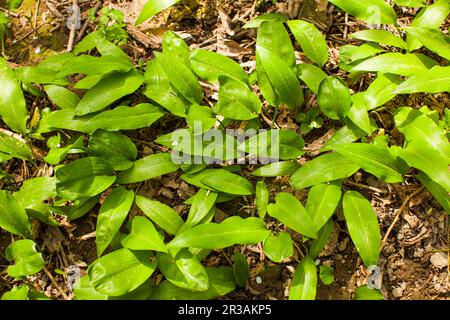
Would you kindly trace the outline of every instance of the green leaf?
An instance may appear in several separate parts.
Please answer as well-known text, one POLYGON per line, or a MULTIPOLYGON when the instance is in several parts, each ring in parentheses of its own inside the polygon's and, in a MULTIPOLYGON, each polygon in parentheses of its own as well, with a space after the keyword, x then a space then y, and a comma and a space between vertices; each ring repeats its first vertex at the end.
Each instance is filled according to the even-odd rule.
POLYGON ((42 257, 41 253, 37 252, 35 242, 31 240, 21 240, 14 242, 8 246, 5 252, 5 257, 11 262, 15 261, 15 264, 8 267, 7 270, 8 275, 17 279, 37 273, 45 267, 45 263, 42 257))
POLYGON ((124 248, 101 257, 90 265, 88 271, 90 281, 96 290, 109 296, 120 296, 130 292, 136 289, 148 279, 156 269, 156 264, 151 261, 152 254, 145 251, 138 251, 134 252, 128 249, 124 248))
POLYGON ((173 172, 179 170, 179 165, 172 162, 171 154, 167 153, 160 153, 147 156, 136 161, 133 166, 129 169, 120 173, 118 176, 118 184, 129 184, 148 180, 173 172))
POLYGON ((222 192, 230 194, 239 195, 252 195, 254 192, 252 184, 247 180, 240 176, 224 170, 215 170, 213 174, 206 175, 201 179, 201 183, 208 188, 213 190, 217 192, 222 192))
POLYGON ((397 47, 401 49, 407 49, 408 47, 407 43, 400 37, 395 35, 389 31, 383 30, 369 29, 371 30, 365 30, 361 31, 351 34, 351 37, 360 40, 397 47))
POLYGON ((164 281, 154 288, 148 300, 209 300, 221 297, 231 292, 235 289, 236 285, 234 277, 233 269, 228 267, 210 268, 212 267, 206 269, 209 280, 209 286, 208 290, 201 292, 195 292, 177 287, 168 281, 164 281))
POLYGON ((403 161, 402 161, 391 152, 389 148, 371 144, 357 143, 349 144, 337 145, 330 147, 332 149, 359 166, 364 170, 389 183, 397 183, 403 181, 403 174, 405 174, 408 168, 403 161))
POLYGON ((150 250, 167 253, 168 252, 163 241, 162 237, 155 228, 151 221, 144 217, 136 216, 132 222, 131 233, 121 240, 121 244, 126 248, 133 250, 150 250))
MULTIPOLYGON (((17 9, 22 5, 23 1, 24 0, 8 0, 6 1, 8 9, 13 10, 17 9)), ((27 292, 28 294, 28 289, 27 292)))
POLYGON ((164 115, 160 108, 147 103, 143 103, 133 107, 123 106, 118 107, 112 110, 105 111, 91 118, 85 123, 85 127, 88 128, 88 131, 92 132, 98 129, 102 129, 108 131, 131 130, 143 128, 150 126, 164 115))
POLYGON ((350 236, 362 260, 367 267, 379 264, 378 263, 381 243, 381 236, 377 217, 369 201, 359 193, 355 191, 348 191, 344 194, 343 203, 343 210, 350 236))
POLYGON ((421 42, 425 47, 443 57, 448 60, 450 60, 450 41, 448 36, 441 32, 442 31, 427 28, 409 27, 405 27, 406 32, 413 37, 421 42))
POLYGON ((108 296, 97 291, 90 282, 89 276, 85 275, 76 281, 73 287, 73 291, 77 300, 108 300, 108 296))
POLYGON ((182 229, 190 228, 200 223, 208 214, 214 207, 218 196, 218 194, 210 190, 204 189, 200 189, 195 196, 192 204, 185 224, 182 229))
POLYGON ((366 60, 357 64, 351 68, 351 71, 374 72, 390 73, 408 77, 412 76, 417 73, 435 66, 438 63, 425 55, 419 54, 386 53, 366 60))
POLYGON ((168 83, 160 83, 162 84, 148 85, 144 93, 147 97, 163 107, 171 113, 180 117, 186 117, 186 109, 190 104, 168 83))
POLYGON ((58 75, 56 71, 49 69, 43 67, 38 65, 39 66, 28 66, 22 67, 15 69, 15 76, 17 80, 23 83, 28 84, 48 84, 65 85, 69 85, 70 83, 68 80, 62 77, 58 77, 58 75))
POLYGON ((383 0, 328 0, 332 3, 351 15, 357 18, 373 24, 396 24, 396 14, 393 8, 383 0))
POLYGON ((44 88, 50 100, 57 106, 62 109, 75 109, 80 102, 80 98, 76 94, 69 90, 63 87, 55 85, 46 85, 44 88))
MULTIPOLYGON (((277 61, 283 61, 282 65, 286 66, 290 68, 294 67, 296 63, 295 54, 293 46, 288 33, 286 29, 282 23, 274 21, 264 21, 259 27, 257 37, 257 55, 259 55, 259 48, 263 49, 264 53, 268 51, 271 55, 278 57, 277 61)), ((264 65, 264 68, 269 76, 270 77, 271 72, 264 65)))
POLYGON ((264 48, 257 45, 257 56, 261 63, 277 96, 280 104, 284 104, 291 108, 298 108, 303 102, 303 93, 295 73, 288 66, 285 61, 281 60, 276 54, 264 48))
POLYGON ((130 138, 118 132, 109 132, 101 130, 97 130, 91 135, 87 152, 90 157, 96 157, 101 158, 108 162, 117 171, 129 169, 133 164, 137 156, 137 148, 130 138))
POLYGON ((134 70, 127 73, 116 73, 107 78, 103 79, 84 95, 80 102, 75 109, 76 115, 81 116, 101 110, 120 99, 135 92, 140 87, 144 81, 144 77, 138 72, 134 70))
POLYGON ((5 59, 0 57, 0 116, 8 127, 17 132, 24 134, 26 133, 27 111, 25 99, 22 92, 20 84, 16 79, 13 71, 9 68, 5 59))
POLYGON ((190 54, 190 48, 183 39, 172 31, 168 31, 164 33, 162 41, 163 53, 171 55, 176 59, 187 62, 190 54))
POLYGON ((248 87, 245 83, 227 76, 219 76, 220 89, 219 90, 219 99, 217 104, 213 107, 213 111, 217 114, 222 115, 226 118, 237 120, 249 120, 257 117, 261 112, 261 103, 258 96, 252 91, 248 87))
POLYGON ((236 251, 233 256, 233 260, 234 262, 233 267, 234 275, 236 282, 241 288, 245 288, 247 282, 250 276, 250 268, 246 258, 243 254, 238 251, 236 251))
POLYGON ((289 20, 287 23, 291 31, 296 39, 299 43, 303 51, 308 58, 312 61, 317 64, 321 67, 325 65, 328 59, 328 49, 327 44, 324 37, 320 31, 311 23, 301 20, 289 20))
POLYGON ((334 222, 330 219, 322 228, 318 233, 318 238, 313 240, 311 243, 309 250, 309 256, 310 256, 314 259, 319 255, 324 248, 328 242, 331 234, 334 228, 334 222))
POLYGON ((18 200, 26 209, 34 204, 39 204, 48 199, 56 196, 56 181, 54 177, 38 177, 26 180, 22 185, 21 189, 17 192, 13 194, 14 198, 18 200))
POLYGON ((265 181, 258 181, 256 185, 256 198, 255 202, 257 211, 260 218, 264 218, 267 212, 268 205, 269 201, 269 192, 267 186, 264 182, 265 181))
POLYGON ((128 59, 126 60, 121 59, 114 56, 108 56, 96 57, 88 55, 82 55, 72 59, 71 63, 66 64, 64 68, 55 76, 60 79, 69 75, 78 74, 94 75, 99 74, 108 74, 115 71, 122 73, 130 72, 132 65, 128 59))
POLYGON ((185 289, 195 291, 206 291, 209 287, 209 281, 207 272, 200 262, 186 249, 181 249, 175 256, 165 253, 159 253, 157 256, 158 267, 167 280, 176 286, 185 289))
POLYGON ((246 23, 243 27, 244 29, 249 28, 259 28, 263 22, 274 22, 285 23, 287 20, 285 16, 279 13, 268 13, 259 16, 253 19, 246 23))
POLYGON ((7 301, 13 301, 28 300, 28 297, 29 289, 27 285, 22 285, 15 287, 9 291, 5 292, 2 296, 0 300, 7 301))
POLYGON ((158 201, 152 200, 142 196, 137 195, 135 201, 137 205, 144 213, 147 216, 160 227, 170 234, 176 234, 183 225, 183 221, 177 212, 171 208, 163 204, 158 201))
POLYGON ((358 287, 357 287, 355 291, 355 300, 384 300, 384 297, 381 291, 377 289, 372 289, 370 288, 366 285, 358 287))
POLYGON ((450 214, 450 198, 448 194, 445 189, 431 179, 424 173, 423 172, 416 176, 419 180, 426 188, 435 198, 448 214, 450 214))
POLYGON ((276 263, 280 263, 284 260, 292 256, 293 254, 293 242, 291 236, 286 232, 282 232, 277 235, 272 234, 267 237, 264 242, 264 252, 267 257, 272 261, 276 263))
POLYGON ((138 25, 151 18, 155 15, 162 11, 179 2, 181 0, 149 0, 144 6, 140 14, 137 19, 135 24, 138 25))
POLYGON ((290 182, 294 189, 303 189, 317 184, 341 179, 349 177, 358 171, 360 167, 353 162, 349 160, 337 153, 332 153, 328 154, 322 155, 308 162, 294 173, 291 177, 290 182))
POLYGON ((4 190, 0 190, 0 227, 5 230, 19 236, 27 237, 31 237, 31 225, 24 207, 8 192, 4 190))
POLYGON ((362 93, 362 101, 366 107, 367 110, 372 110, 390 101, 394 98, 396 94, 392 92, 397 88, 397 86, 403 82, 401 78, 398 76, 390 74, 378 74, 377 78, 371 83, 366 91, 362 93))
MULTIPOLYGON (((346 121, 346 125, 339 129, 331 138, 321 150, 322 151, 327 151, 331 150, 332 146, 355 142, 360 139, 367 135, 367 133, 361 129, 349 120, 346 121)), ((371 133, 378 129, 378 126, 371 120, 371 133)))
MULTIPOLYGON (((412 27, 425 28, 433 29, 438 30, 443 22, 445 21, 450 12, 450 2, 447 0, 437 0, 432 4, 425 7, 420 10, 411 24, 412 27)), ((407 40, 409 51, 413 51, 422 47, 422 43, 417 39, 410 35, 408 35, 407 40)))
POLYGON ((450 90, 450 67, 445 67, 435 66, 429 70, 425 70, 418 72, 398 86, 393 92, 395 94, 408 94, 420 92, 430 93, 449 92, 450 90))
POLYGON ((351 95, 349 90, 346 84, 340 79, 334 76, 330 76, 321 82, 318 93, 318 103, 322 111, 330 118, 335 120, 342 119, 347 115, 350 110, 351 106, 351 95))
POLYGON ((285 176, 289 176, 297 170, 298 170, 300 166, 297 162, 293 161, 280 161, 282 162, 277 162, 266 165, 259 168, 255 170, 252 174, 252 175, 260 177, 272 177, 285 176))
POLYGON ((118 187, 109 194, 104 201, 99 211, 97 221, 96 234, 97 254, 99 258, 114 238, 125 220, 133 203, 135 196, 133 190, 127 190, 123 187, 118 187))
POLYGON ((311 64, 297 64, 297 75, 307 86, 313 93, 318 94, 321 82, 327 78, 327 74, 319 68, 311 64))
POLYGON ((165 54, 161 53, 155 53, 158 62, 164 70, 168 77, 172 85, 182 94, 185 99, 194 104, 195 103, 200 104, 203 99, 203 92, 200 86, 198 81, 195 76, 189 68, 181 62, 173 59, 170 55, 165 54))
POLYGON ((255 244, 263 240, 268 236, 269 232, 266 228, 264 221, 258 218, 251 218, 243 219, 237 216, 235 216, 224 221, 220 224, 212 223, 198 225, 179 234, 168 244, 168 247, 173 248, 178 248, 189 247, 205 249, 219 249, 229 247, 238 244, 244 245, 255 244))
POLYGON ((88 157, 73 161, 67 165, 57 168, 56 173, 56 189, 59 196, 67 200, 74 200, 92 197, 101 193, 111 186, 117 178, 113 174, 113 169, 108 162, 100 158, 92 157, 88 157))
POLYGON ((62 206, 51 206, 51 209, 56 212, 66 216, 70 220, 75 220, 80 218, 90 212, 99 201, 100 196, 96 196, 91 198, 83 199, 75 201, 73 205, 69 206, 66 205, 62 206))
POLYGON ((351 96, 352 104, 350 110, 347 115, 349 120, 355 124, 366 133, 369 134, 372 132, 372 127, 371 120, 368 113, 364 92, 360 92, 351 96))
POLYGON ((4 153, 16 158, 24 160, 31 160, 32 156, 31 150, 29 146, 25 141, 9 135, 3 132, 0 132, 0 153, 4 153))
POLYGON ((319 276, 321 280, 324 285, 329 285, 333 283, 334 281, 334 270, 332 267, 324 265, 321 265, 320 268, 319 276))
POLYGON ((387 51, 373 43, 365 43, 359 46, 350 45, 346 45, 341 47, 339 52, 340 58, 340 67, 347 71, 348 67, 347 66, 358 61, 371 57, 379 53, 387 51))
POLYGON ((317 238, 318 229, 315 225, 311 217, 297 198, 289 193, 281 192, 276 197, 276 203, 268 205, 268 214, 281 222, 291 229, 295 231, 311 238, 317 238))
POLYGON ((313 259, 309 256, 305 256, 300 262, 297 266, 291 285, 290 289, 289 300, 315 300, 316 295, 317 283, 317 272, 315 263, 313 259))
POLYGON ((426 6, 426 0, 394 0, 394 3, 399 6, 403 6, 407 7, 418 8, 426 6))
POLYGON ((324 226, 334 213, 338 206, 340 202, 342 193, 340 184, 334 183, 322 183, 313 186, 310 190, 308 196, 306 206, 306 210, 310 215, 313 219, 313 221, 318 229, 320 229, 324 226))
POLYGON ((207 106, 202 106, 197 104, 193 104, 188 108, 187 112, 188 114, 186 120, 188 124, 190 131, 196 134, 202 133, 206 132, 213 127, 217 120, 212 109, 207 106))
POLYGON ((239 64, 233 60, 227 57, 217 53, 205 50, 194 50, 189 57, 189 63, 193 72, 206 81, 217 84, 220 76, 227 76, 248 85, 248 76, 239 64))

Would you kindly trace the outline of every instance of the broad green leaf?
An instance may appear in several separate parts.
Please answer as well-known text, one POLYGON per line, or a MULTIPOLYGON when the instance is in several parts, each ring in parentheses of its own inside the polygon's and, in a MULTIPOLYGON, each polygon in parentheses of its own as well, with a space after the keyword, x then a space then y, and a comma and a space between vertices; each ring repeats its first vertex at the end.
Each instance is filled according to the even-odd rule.
POLYGON ((41 135, 45 133, 51 132, 60 129, 66 129, 68 130, 89 133, 90 129, 89 131, 86 127, 87 120, 92 116, 75 117, 74 110, 70 109, 63 109, 52 112, 48 109, 44 109, 41 115, 41 120, 37 129, 35 135, 42 139, 41 135))
POLYGON ((359 193, 355 191, 348 191, 344 194, 343 203, 343 210, 350 236, 362 260, 367 267, 377 265, 378 262, 381 244, 381 236, 377 217, 369 201, 359 193))
POLYGON ((405 27, 406 32, 414 38, 420 41, 425 47, 443 57, 448 60, 450 60, 450 41, 449 37, 445 35, 445 34, 438 30, 427 28, 409 27, 405 27))
POLYGON ((96 157, 101 158, 108 162, 117 171, 129 169, 133 164, 137 156, 137 148, 130 138, 118 132, 110 132, 101 130, 97 130, 91 135, 87 152, 90 157, 96 157))
POLYGON ((10 193, 4 190, 0 190, 0 228, 19 236, 27 237, 31 237, 31 224, 26 213, 25 209, 20 202, 13 197, 10 193))
POLYGON ((360 129, 364 130, 365 133, 370 134, 372 131, 371 119, 369 117, 368 111, 368 107, 366 103, 364 92, 360 92, 351 96, 352 105, 347 115, 348 119, 353 123, 357 125, 360 129))
POLYGON ((303 51, 308 58, 312 61, 317 64, 321 67, 324 66, 328 59, 328 47, 324 37, 320 31, 311 23, 301 20, 289 20, 287 24, 296 39, 299 43, 303 51))
POLYGON ((334 270, 332 267, 325 265, 321 265, 320 268, 319 276, 323 284, 328 285, 332 284, 334 281, 334 270))
MULTIPOLYGON (((122 60, 127 61, 131 64, 129 56, 120 48, 116 45, 106 39, 106 36, 104 32, 100 30, 90 33, 81 40, 75 47, 72 54, 79 54, 83 52, 89 51, 96 48, 102 56, 113 56, 122 60)), ((70 62, 74 60, 71 59, 66 59, 70 62)))
POLYGON ((200 262, 186 249, 182 249, 174 256, 167 253, 157 253, 157 259, 158 267, 167 280, 178 287, 189 290, 196 291, 206 291, 209 287, 209 281, 207 272, 200 262))
POLYGON ((149 1, 145 4, 136 21, 135 24, 138 25, 153 17, 155 15, 162 11, 179 2, 181 0, 147 0, 149 1))
POLYGON ((127 73, 116 73, 102 80, 84 95, 80 102, 77 106, 75 110, 76 115, 81 116, 101 110, 118 100, 133 93, 141 86, 144 81, 144 77, 138 72, 134 70, 127 73))
POLYGON ((340 184, 334 183, 322 183, 313 186, 309 192, 307 201, 306 206, 306 210, 310 215, 317 228, 320 229, 324 226, 334 213, 338 206, 340 202, 342 193, 340 184))
POLYGON ((168 31, 163 34, 162 44, 163 52, 166 54, 172 55, 175 59, 180 60, 187 62, 189 58, 190 52, 190 48, 183 39, 172 31, 168 31))
POLYGON ((267 186, 264 182, 265 181, 258 181, 256 185, 256 198, 255 202, 257 211, 260 218, 264 218, 267 212, 267 210, 269 202, 269 192, 267 186))
POLYGON ((44 87, 44 88, 50 100, 58 107, 62 109, 75 109, 80 102, 80 98, 76 94, 69 90, 61 86, 53 85, 48 85, 44 87))
POLYGON ((174 210, 166 205, 154 200, 149 199, 145 197, 137 195, 135 199, 135 202, 137 205, 144 213, 147 216, 160 227, 168 233, 171 234, 177 234, 178 230, 182 227, 183 221, 180 217, 178 213, 174 210))
POLYGON ((219 76, 227 76, 241 82, 248 84, 248 77, 246 73, 238 63, 229 58, 217 53, 205 50, 194 50, 189 57, 189 63, 192 70, 201 78, 212 83, 219 83, 219 76))
POLYGON ((204 189, 200 189, 196 195, 194 196, 194 200, 192 204, 185 224, 182 229, 192 227, 200 223, 208 214, 214 207, 218 196, 218 194, 210 190, 204 189))
POLYGON ((97 74, 107 74, 116 71, 121 73, 125 73, 131 71, 132 65, 129 60, 123 60, 114 56, 108 56, 96 57, 88 55, 83 55, 77 57, 72 60, 70 64, 66 64, 62 71, 61 71, 55 76, 58 78, 66 77, 66 76, 74 74, 84 74, 88 75, 97 74))
POLYGON ((90 90, 102 80, 111 75, 109 74, 92 74, 94 75, 89 75, 78 81, 73 87, 75 89, 86 90, 90 90))
POLYGON ((167 75, 162 67, 155 58, 151 60, 147 61, 145 74, 146 84, 151 85, 158 85, 167 84, 170 82, 167 76, 167 75))
POLYGON ((371 43, 365 43, 359 46, 349 45, 342 46, 339 51, 340 61, 340 67, 347 71, 347 67, 346 66, 356 62, 373 56, 377 54, 385 51, 384 49, 375 44, 371 43))
POLYGON ((394 0, 394 3, 399 6, 403 6, 407 7, 418 8, 426 6, 426 0, 394 0))
POLYGON ((367 90, 362 93, 362 99, 368 111, 383 105, 388 102, 394 98, 396 94, 392 92, 404 81, 398 76, 390 74, 378 74, 377 78, 370 84, 367 90))
POLYGON ((335 120, 342 119, 347 115, 350 110, 351 106, 351 95, 349 90, 346 84, 340 79, 334 76, 330 76, 321 82, 318 93, 318 103, 321 110, 330 118, 335 120))
MULTIPOLYGON (((361 129, 349 120, 346 121, 346 125, 339 129, 331 138, 322 149, 321 151, 327 151, 331 150, 332 146, 355 142, 360 139, 367 135, 367 133, 361 129)), ((371 120, 371 133, 378 129, 378 126, 371 120)))
POLYGON ((99 201, 100 195, 94 197, 75 201, 71 206, 64 205, 60 206, 51 206, 51 210, 58 213, 66 216, 70 220, 75 220, 80 218, 90 212, 99 201))
POLYGON ((332 3, 351 15, 357 18, 373 24, 396 24, 396 14, 393 8, 387 3, 383 0, 328 0, 332 3))
POLYGON ((402 161, 391 152, 390 149, 372 144, 358 143, 338 145, 330 147, 332 149, 359 166, 364 170, 389 183, 397 183, 403 181, 403 174, 405 174, 408 168, 403 161, 402 161))
POLYGON ((171 153, 160 153, 147 156, 136 161, 133 166, 129 169, 120 173, 118 176, 118 183, 123 184, 129 184, 148 180, 173 172, 178 170, 179 166, 172 162, 171 153))
POLYGON ((448 193, 444 188, 437 183, 431 179, 423 172, 416 176, 419 180, 426 188, 435 198, 448 214, 450 214, 450 197, 448 193))
POLYGON ((28 84, 48 84, 65 85, 69 85, 70 83, 68 80, 62 77, 59 77, 56 71, 42 67, 38 65, 36 66, 28 66, 22 67, 15 69, 15 76, 17 80, 23 83, 28 84))
POLYGON ((278 96, 279 103, 284 104, 291 108, 298 108, 303 102, 303 93, 295 73, 278 55, 271 51, 269 51, 263 47, 257 45, 257 56, 267 74, 274 91, 278 96))
POLYGON ((239 195, 252 195, 254 192, 252 184, 247 180, 240 176, 224 170, 218 170, 214 171, 214 173, 209 175, 205 175, 200 182, 204 185, 213 190, 217 192, 222 192, 230 194, 239 195))
POLYGON ((216 114, 222 115, 226 118, 237 120, 249 120, 257 117, 261 112, 261 102, 256 94, 252 91, 249 88, 245 83, 227 76, 219 76, 219 81, 220 85, 219 92, 219 99, 217 104, 212 108, 216 114))
POLYGON ((180 61, 175 60, 169 55, 161 53, 155 53, 158 62, 164 70, 168 77, 172 85, 182 94, 184 98, 190 102, 199 104, 203 99, 203 92, 196 77, 190 69, 180 61))
POLYGON ((144 217, 136 216, 133 220, 130 234, 121 240, 121 244, 126 248, 133 250, 150 250, 167 253, 168 252, 163 241, 162 237, 155 228, 151 221, 144 217))
POLYGON ((85 275, 76 281, 73 287, 73 291, 77 300, 108 300, 108 295, 103 294, 97 291, 90 282, 89 276, 85 275))
MULTIPOLYGON (((447 0, 437 0, 432 4, 425 7, 420 10, 411 24, 412 27, 425 28, 433 29, 438 30, 443 22, 445 21, 450 12, 450 2, 447 0)), ((407 38, 408 48, 409 46, 409 51, 413 51, 422 47, 422 43, 417 39, 409 35, 407 38)))
POLYGON ((363 285, 365 286, 360 286, 356 288, 355 293, 355 300, 384 300, 384 297, 381 291, 377 289, 373 288, 373 289, 368 287, 367 285, 363 285))
POLYGON ((277 162, 266 165, 259 168, 255 170, 252 174, 252 175, 260 177, 272 177, 285 176, 289 176, 297 170, 299 169, 300 165, 294 161, 280 161, 282 162, 277 162))
MULTIPOLYGON (((394 118, 397 129, 404 135, 408 144, 413 143, 431 148, 435 150, 449 161, 450 157, 450 145, 444 132, 428 116, 417 110, 407 107, 402 107, 397 110, 394 118)), ((422 154, 426 155, 423 151, 422 154)))
POLYGON ((23 140, 9 135, 3 132, 0 132, 0 152, 11 156, 17 158, 24 160, 28 160, 32 158, 31 150, 28 144, 23 140))
POLYGON ((294 173, 291 177, 290 182, 294 189, 303 189, 317 184, 341 179, 349 177, 358 171, 360 167, 348 159, 337 153, 331 153, 329 154, 322 155, 308 162, 294 173))
POLYGON ((56 169, 56 186, 57 194, 64 199, 69 200, 74 200, 92 197, 101 193, 111 186, 117 178, 113 174, 113 169, 110 164, 101 158, 92 157, 88 157, 73 161, 69 164, 56 169))
POLYGON ((267 257, 272 261, 276 263, 280 263, 284 260, 292 256, 294 247, 293 246, 293 241, 288 232, 282 232, 277 235, 272 234, 267 237, 264 242, 264 252, 267 257))
POLYGON ((211 129, 217 121, 217 120, 213 111, 210 107, 206 106, 202 106, 197 104, 192 104, 187 110, 187 116, 186 120, 189 127, 189 130, 195 134, 204 133, 211 129))
POLYGON ((292 280, 290 289, 289 300, 315 300, 316 295, 317 283, 317 272, 315 263, 313 259, 309 256, 305 256, 300 262, 297 266, 294 276, 292 280))
POLYGON ((420 92, 433 93, 446 92, 450 92, 450 67, 445 67, 435 66, 429 70, 425 70, 418 72, 398 86, 393 92, 395 94, 408 94, 420 92))
POLYGON ((11 290, 4 293, 1 298, 0 300, 7 301, 13 301, 28 300, 28 297, 29 289, 27 285, 21 285, 15 287, 11 290))
POLYGON ((206 269, 209 280, 209 286, 208 290, 201 292, 194 292, 190 290, 183 289, 176 286, 166 280, 154 288, 148 300, 209 300, 221 297, 233 291, 236 287, 234 276, 233 269, 228 267, 224 267, 212 268, 210 267, 206 269))
POLYGON ((238 244, 244 245, 255 244, 262 241, 268 236, 269 232, 266 228, 264 221, 258 218, 251 218, 243 219, 237 216, 235 216, 230 219, 224 220, 221 224, 211 223, 198 225, 179 234, 168 244, 168 247, 173 248, 177 248, 190 247, 206 249, 219 249, 229 247, 238 244))
POLYGON ((389 31, 383 30, 370 29, 361 31, 351 34, 351 37, 355 38, 355 39, 367 41, 396 47, 406 50, 408 46, 406 42, 400 37, 395 35, 389 31))
POLYGON ((334 222, 330 219, 320 230, 318 233, 318 238, 313 240, 311 243, 309 250, 309 256, 310 256, 314 259, 319 255, 326 245, 328 243, 330 235, 332 232, 334 228, 334 222))
POLYGON ((97 219, 96 236, 97 254, 99 258, 114 238, 125 220, 134 201, 134 192, 131 190, 127 190, 123 187, 118 187, 109 194, 104 201, 99 211, 97 219))
POLYGON ((234 262, 233 267, 234 275, 236 282, 241 288, 245 288, 248 280, 250 276, 250 268, 246 258, 243 254, 238 251, 236 251, 233 256, 233 260, 234 262))
POLYGON ((21 189, 17 192, 13 194, 14 198, 18 200, 26 209, 34 204, 39 204, 48 199, 56 196, 56 181, 54 177, 38 177, 26 180, 22 185, 21 189))
MULTIPOLYGON (((22 5, 23 1, 24 0, 8 0, 6 1, 8 9, 13 10, 17 9, 22 5)), ((28 289, 27 292, 28 294, 28 289)))
POLYGON ((48 142, 48 146, 52 148, 44 159, 48 164, 57 165, 63 161, 67 154, 85 153, 86 149, 84 145, 84 136, 73 136, 67 141, 66 141, 65 145, 61 147, 61 141, 58 141, 54 146, 50 146, 48 142))
POLYGON ((313 93, 318 94, 321 82, 327 78, 327 74, 319 68, 311 64, 302 63, 297 65, 297 75, 307 86, 313 93))
POLYGON ((186 109, 190 104, 167 82, 167 83, 156 84, 152 85, 148 85, 143 94, 155 102, 160 105, 171 113, 180 117, 186 117, 186 109))
MULTIPOLYGON (((293 46, 288 33, 286 29, 282 23, 274 21, 264 21, 259 27, 257 35, 257 55, 259 55, 259 48, 269 52, 273 55, 279 58, 277 61, 282 61, 282 64, 290 68, 294 67, 296 63, 295 54, 293 46)), ((271 71, 264 66, 264 68, 269 76, 270 77, 271 71)))
POLYGON ((243 28, 259 28, 263 22, 269 21, 270 22, 276 22, 283 23, 287 21, 286 17, 283 15, 279 13, 266 13, 268 14, 263 14, 251 20, 244 25, 243 28))
POLYGON ((10 262, 14 261, 14 265, 8 266, 7 271, 8 275, 17 279, 27 276, 32 275, 40 271, 46 265, 42 257, 41 253, 37 252, 35 242, 31 240, 20 240, 15 242, 14 242, 8 246, 5 252, 5 256, 10 262))
POLYGON ((268 214, 281 222, 291 229, 295 231, 311 238, 317 238, 317 233, 319 229, 315 225, 313 220, 309 214, 297 198, 289 193, 281 192, 276 197, 275 202, 268 205, 268 214))
POLYGON ((5 59, 0 57, 0 116, 7 126, 17 132, 24 134, 26 133, 27 112, 26 103, 19 82, 16 80, 14 72, 9 68, 5 59))
POLYGON ((357 64, 351 68, 351 71, 374 72, 390 73, 408 77, 412 76, 417 73, 428 69, 438 64, 433 60, 422 54, 418 54, 386 53, 366 60, 357 64))
POLYGON ((259 89, 262 95, 267 102, 271 106, 279 106, 279 98, 273 87, 267 74, 264 68, 260 58, 256 55, 256 76, 259 89))
POLYGON ((145 251, 133 251, 123 248, 102 257, 97 260, 90 265, 88 271, 90 281, 96 290, 109 296, 119 296, 130 292, 136 289, 148 279, 156 269, 156 265, 152 260, 152 253, 145 251))
POLYGON ((133 107, 121 106, 114 109, 103 112, 91 118, 85 123, 85 127, 88 128, 88 131, 92 132, 98 129, 102 129, 108 131, 131 130, 143 128, 150 126, 164 115, 160 108, 147 103, 143 103, 133 107))

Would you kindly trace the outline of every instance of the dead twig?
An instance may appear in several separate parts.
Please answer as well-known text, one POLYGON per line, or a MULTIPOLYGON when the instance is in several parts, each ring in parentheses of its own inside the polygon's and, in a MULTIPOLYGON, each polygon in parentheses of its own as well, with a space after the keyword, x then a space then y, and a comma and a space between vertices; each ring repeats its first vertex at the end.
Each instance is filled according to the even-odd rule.
POLYGON ((46 267, 44 267, 43 270, 46 274, 47 276, 58 291, 65 300, 69 300, 69 298, 62 288, 59 285, 55 279, 46 267))
POLYGON ((67 52, 71 52, 73 49, 74 41, 75 41, 77 22, 77 16, 76 16, 78 9, 77 11, 78 5, 78 0, 72 0, 72 17, 70 33, 67 49, 67 52))

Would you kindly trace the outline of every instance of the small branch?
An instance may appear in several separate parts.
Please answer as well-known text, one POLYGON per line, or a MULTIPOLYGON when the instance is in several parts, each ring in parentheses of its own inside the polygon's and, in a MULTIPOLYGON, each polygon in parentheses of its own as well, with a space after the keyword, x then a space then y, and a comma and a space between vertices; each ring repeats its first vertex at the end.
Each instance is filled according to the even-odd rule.
POLYGON ((72 0, 72 21, 69 39, 67 48, 67 52, 71 52, 73 49, 74 41, 75 41, 77 22, 77 14, 78 0, 72 0))
POLYGON ((69 298, 62 288, 61 288, 52 275, 46 267, 44 267, 43 271, 45 272, 47 276, 55 287, 65 300, 69 300, 69 298))

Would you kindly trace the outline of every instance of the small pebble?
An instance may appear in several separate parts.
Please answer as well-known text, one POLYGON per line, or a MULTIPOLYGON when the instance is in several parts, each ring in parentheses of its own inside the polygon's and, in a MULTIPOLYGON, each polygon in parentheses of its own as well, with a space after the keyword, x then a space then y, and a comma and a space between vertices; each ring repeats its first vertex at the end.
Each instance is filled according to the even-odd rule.
POLYGON ((261 277, 259 276, 257 276, 256 279, 256 283, 258 284, 262 284, 262 282, 263 282, 261 277))
POLYGON ((432 265, 439 269, 443 268, 448 266, 448 259, 447 254, 446 254, 443 252, 436 252, 438 253, 434 253, 430 258, 430 261, 432 265))
POLYGON ((393 296, 396 298, 401 298, 403 295, 403 289, 399 287, 397 287, 393 289, 392 292, 393 296))

